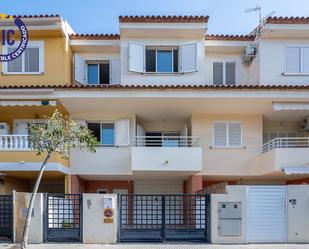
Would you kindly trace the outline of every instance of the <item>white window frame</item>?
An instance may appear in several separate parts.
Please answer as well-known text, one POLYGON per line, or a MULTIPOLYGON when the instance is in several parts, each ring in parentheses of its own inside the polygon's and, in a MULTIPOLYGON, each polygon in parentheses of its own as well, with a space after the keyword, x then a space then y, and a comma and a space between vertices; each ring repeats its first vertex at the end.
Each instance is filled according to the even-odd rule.
POLYGON ((236 121, 238 120, 233 121, 229 120, 230 121, 213 121, 213 138, 212 147, 215 148, 243 148, 243 125, 242 121, 236 121), (241 142, 240 146, 230 146, 229 143, 229 124, 231 124, 234 123, 240 124, 241 128, 240 133, 241 138, 240 139, 241 142), (214 130, 216 122, 217 123, 223 123, 225 124, 226 132, 226 145, 224 146, 219 146, 215 145, 215 134, 214 130))
POLYGON ((108 189, 104 188, 100 188, 96 190, 97 195, 98 194, 102 194, 104 193, 99 193, 102 191, 103 192, 107 192, 104 194, 106 194, 110 193, 108 191, 108 189))
POLYGON ((306 45, 289 45, 284 48, 285 54, 284 59, 285 57, 284 64, 284 71, 283 75, 290 76, 302 76, 300 75, 308 76, 309 74, 304 72, 304 59, 303 52, 304 48, 309 48, 309 44, 304 44, 306 45), (287 70, 287 49, 290 48, 300 48, 300 72, 298 73, 288 73, 287 70))
POLYGON ((145 58, 144 62, 145 64, 144 66, 145 74, 180 74, 179 59, 179 46, 145 46, 145 58), (157 58, 158 50, 164 51, 168 51, 172 52, 172 71, 170 72, 158 72, 157 70, 158 64, 157 66, 158 60, 157 58), (155 50, 155 57, 156 61, 155 66, 155 72, 148 72, 146 71, 146 67, 147 57, 146 59, 147 54, 146 51, 149 50, 155 50), (178 72, 174 72, 174 50, 177 50, 178 54, 178 72))
MULTIPOLYGON (((3 63, 3 68, 2 70, 3 74, 10 75, 39 75, 44 74, 44 41, 29 41, 27 45, 27 48, 38 47, 39 49, 39 72, 25 72, 25 52, 24 52, 19 56, 22 56, 22 71, 20 72, 9 72, 8 69, 8 63, 3 63)), ((8 52, 8 48, 7 46, 3 46, 2 51, 3 54, 7 54, 8 52)))
MULTIPOLYGON (((100 70, 99 65, 102 64, 108 64, 109 66, 109 70, 111 70, 111 60, 94 60, 97 61, 102 61, 101 63, 99 62, 92 62, 94 63, 90 62, 93 60, 85 60, 86 62, 86 85, 100 85, 100 83, 99 82, 95 84, 89 84, 88 81, 88 67, 89 63, 91 65, 98 65, 98 70, 97 75, 98 73, 98 78, 100 81, 100 70)), ((107 83, 110 84, 110 82, 107 83)), ((110 79, 110 74, 109 77, 110 79)))
MULTIPOLYGON (((213 80, 213 69, 214 63, 223 63, 223 85, 227 85, 226 82, 226 63, 235 63, 235 86, 236 86, 238 81, 237 78, 238 78, 237 71, 238 65, 237 67, 237 62, 234 60, 213 60, 212 63, 212 82, 213 80)), ((213 85, 215 85, 215 82, 213 82, 213 85)))
POLYGON ((115 142, 116 131, 115 128, 115 121, 96 121, 98 120, 90 121, 88 119, 87 123, 87 127, 88 129, 88 124, 91 123, 99 123, 100 125, 100 138, 101 141, 102 136, 102 124, 113 124, 114 126, 114 144, 110 145, 100 143, 102 142, 100 141, 99 144, 97 144, 101 147, 116 147, 115 142))

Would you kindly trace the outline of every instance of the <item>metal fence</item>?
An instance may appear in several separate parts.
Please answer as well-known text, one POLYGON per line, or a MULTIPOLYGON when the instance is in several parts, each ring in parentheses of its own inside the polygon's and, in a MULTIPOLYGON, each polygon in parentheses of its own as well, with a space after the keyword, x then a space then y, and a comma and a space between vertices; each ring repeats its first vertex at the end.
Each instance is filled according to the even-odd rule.
POLYGON ((178 240, 184 240, 195 241, 197 240, 208 241, 210 232, 210 200, 209 195, 159 195, 137 194, 119 195, 120 220, 119 218, 120 226, 119 238, 121 242, 138 241, 155 241, 178 240))
POLYGON ((12 240, 13 222, 13 200, 12 195, 0 195, 0 237, 2 237, 12 240))
POLYGON ((287 137, 283 138, 276 138, 266 143, 262 146, 262 152, 265 153, 271 150, 279 148, 309 148, 309 137, 287 137))
POLYGON ((45 229, 44 228, 45 236, 45 241, 52 242, 81 242, 82 234, 82 194, 53 194, 47 193, 45 199, 45 229))
POLYGON ((133 146, 140 147, 200 147, 200 137, 196 136, 136 136, 133 142, 133 146))

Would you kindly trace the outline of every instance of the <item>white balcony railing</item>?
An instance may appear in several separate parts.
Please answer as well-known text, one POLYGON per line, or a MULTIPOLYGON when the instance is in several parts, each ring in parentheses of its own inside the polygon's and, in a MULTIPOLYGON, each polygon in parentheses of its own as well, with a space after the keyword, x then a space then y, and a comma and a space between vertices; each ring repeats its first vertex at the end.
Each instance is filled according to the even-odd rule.
POLYGON ((133 142, 133 146, 138 147, 200 147, 200 137, 196 136, 136 136, 133 142))
POLYGON ((27 135, 0 135, 0 151, 7 150, 29 150, 31 149, 29 145, 29 136, 27 135))
POLYGON ((271 150, 279 148, 309 148, 309 137, 287 137, 283 138, 276 138, 266 143, 262 146, 262 152, 265 153, 271 150))

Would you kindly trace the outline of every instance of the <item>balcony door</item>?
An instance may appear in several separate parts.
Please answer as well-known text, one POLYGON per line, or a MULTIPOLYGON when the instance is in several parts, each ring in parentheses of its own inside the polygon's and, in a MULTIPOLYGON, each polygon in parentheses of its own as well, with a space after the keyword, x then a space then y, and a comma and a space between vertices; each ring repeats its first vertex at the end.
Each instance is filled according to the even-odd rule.
POLYGON ((179 147, 180 145, 180 132, 146 132, 146 147, 179 147))

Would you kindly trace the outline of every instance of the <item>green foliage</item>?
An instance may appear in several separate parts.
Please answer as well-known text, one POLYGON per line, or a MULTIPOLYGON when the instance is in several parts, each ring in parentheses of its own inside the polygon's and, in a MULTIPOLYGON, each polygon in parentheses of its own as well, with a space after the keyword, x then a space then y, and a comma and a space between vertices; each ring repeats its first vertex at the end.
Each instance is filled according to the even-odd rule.
POLYGON ((29 138, 29 142, 32 148, 36 151, 37 155, 41 155, 42 153, 47 152, 48 154, 57 153, 64 159, 69 159, 69 148, 78 148, 82 149, 85 148, 91 152, 95 152, 98 144, 96 137, 94 137, 91 131, 85 127, 81 127, 79 124, 74 121, 69 117, 64 117, 61 113, 56 110, 53 114, 45 123, 41 124, 36 124, 33 122, 28 122, 29 138))

